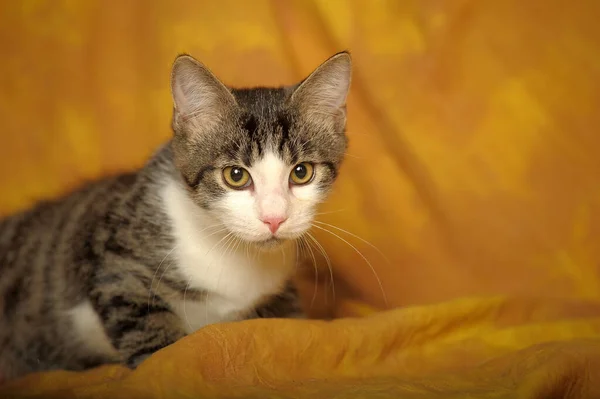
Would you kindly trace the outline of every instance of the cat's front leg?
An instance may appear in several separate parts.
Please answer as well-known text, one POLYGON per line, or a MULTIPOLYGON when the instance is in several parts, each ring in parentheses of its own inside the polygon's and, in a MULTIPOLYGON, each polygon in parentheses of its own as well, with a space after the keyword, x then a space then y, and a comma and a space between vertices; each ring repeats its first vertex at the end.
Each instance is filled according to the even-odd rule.
POLYGON ((307 318, 301 306, 300 300, 296 286, 290 281, 286 285, 284 290, 279 294, 271 298, 265 303, 254 310, 255 317, 262 318, 307 318))
POLYGON ((123 361, 129 368, 134 368, 155 352, 171 344, 186 335, 180 319, 175 315, 164 301, 157 297, 149 301, 147 295, 136 295, 131 293, 99 290, 92 297, 96 308, 101 317, 106 332, 113 345, 120 354, 123 361))

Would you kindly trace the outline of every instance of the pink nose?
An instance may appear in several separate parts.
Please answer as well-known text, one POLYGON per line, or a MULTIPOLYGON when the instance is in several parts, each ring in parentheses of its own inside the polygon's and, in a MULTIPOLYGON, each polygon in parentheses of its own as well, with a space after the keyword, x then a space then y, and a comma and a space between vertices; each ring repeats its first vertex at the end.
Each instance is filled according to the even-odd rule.
POLYGON ((285 222, 286 218, 280 217, 268 217, 261 219, 263 223, 267 224, 272 234, 275 234, 278 229, 283 222, 285 222))

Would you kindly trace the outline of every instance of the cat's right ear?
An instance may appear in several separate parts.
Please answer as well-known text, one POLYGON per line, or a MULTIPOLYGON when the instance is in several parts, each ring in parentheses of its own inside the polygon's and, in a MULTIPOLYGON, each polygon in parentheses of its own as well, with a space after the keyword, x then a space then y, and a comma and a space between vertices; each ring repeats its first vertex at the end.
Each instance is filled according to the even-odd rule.
POLYGON ((222 83, 202 64, 189 55, 179 55, 173 65, 171 77, 171 89, 174 105, 174 125, 176 126, 190 122, 199 127, 208 127, 216 123, 229 108, 235 105, 235 99, 226 86, 222 83))

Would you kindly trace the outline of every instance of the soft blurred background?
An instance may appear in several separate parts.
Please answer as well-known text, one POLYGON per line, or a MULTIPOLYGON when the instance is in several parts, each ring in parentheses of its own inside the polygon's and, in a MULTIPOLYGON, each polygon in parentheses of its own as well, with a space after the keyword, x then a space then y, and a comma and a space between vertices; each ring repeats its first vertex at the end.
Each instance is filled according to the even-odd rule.
POLYGON ((324 257, 317 257, 319 271, 316 298, 312 300, 315 285, 311 259, 302 267, 303 295, 316 316, 341 316, 357 313, 356 302, 379 308, 431 303, 469 296, 508 295, 600 299, 600 1, 533 0, 525 1, 432 0, 280 1, 1 0, 0 11, 0 214, 21 210, 40 199, 57 196, 94 177, 137 167, 170 135, 171 101, 169 91, 170 65, 179 52, 188 52, 204 62, 226 83, 233 86, 289 84, 299 80, 334 52, 348 48, 353 54, 355 70, 349 102, 349 153, 334 193, 318 220, 348 231, 351 235, 323 224, 362 252, 373 268, 345 242, 319 229, 313 232, 330 257, 333 268, 334 288, 324 257), (388 262, 377 251, 353 235, 366 239, 387 256, 388 262), (374 273, 380 278, 387 303, 374 273))

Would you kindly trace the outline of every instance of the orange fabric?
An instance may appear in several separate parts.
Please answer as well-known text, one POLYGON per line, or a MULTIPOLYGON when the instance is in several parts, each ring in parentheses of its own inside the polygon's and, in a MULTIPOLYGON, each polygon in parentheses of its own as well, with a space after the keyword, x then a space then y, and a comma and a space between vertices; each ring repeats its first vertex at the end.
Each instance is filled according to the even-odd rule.
POLYGON ((389 311, 358 319, 341 319, 331 322, 295 320, 257 320, 210 326, 155 354, 133 372, 119 366, 105 367, 86 373, 55 372, 28 376, 0 390, 0 397, 142 399, 182 397, 195 398, 338 398, 462 398, 467 396, 481 398, 597 398, 600 394, 600 303, 497 299, 467 299, 441 305, 433 305, 389 311))
MULTIPOLYGON (((2 1, 0 5, 0 35, 3 57, 0 67, 0 212, 9 213, 44 197, 57 195, 86 179, 137 166, 170 134, 169 68, 177 51, 189 52, 206 63, 224 81, 233 86, 287 84, 302 78, 336 50, 351 49, 356 67, 348 106, 350 149, 335 191, 318 218, 370 241, 389 258, 388 262, 360 239, 323 224, 361 251, 373 267, 344 242, 318 228, 313 232, 332 260, 336 298, 325 259, 318 257, 318 291, 313 302, 314 277, 309 255, 300 279, 306 304, 314 316, 351 316, 357 309, 346 306, 350 298, 377 309, 443 303, 461 297, 523 296, 600 302, 600 112, 600 2, 595 0, 411 1, 331 0, 259 1, 131 1, 109 4, 103 1, 2 1)), ((564 308, 549 331, 523 315, 523 329, 504 330, 488 340, 488 324, 464 324, 466 320, 496 320, 496 311, 484 300, 394 311, 363 320, 343 320, 331 324, 291 322, 256 322, 210 327, 157 355, 167 368, 196 357, 185 350, 220 336, 245 350, 249 341, 245 328, 255 332, 257 350, 246 355, 261 362, 258 372, 245 365, 225 379, 199 373, 212 363, 200 359, 191 370, 205 377, 188 381, 198 393, 216 386, 226 391, 232 376, 246 384, 259 376, 265 383, 300 390, 296 384, 330 389, 343 380, 354 389, 402 389, 428 381, 442 391, 457 392, 463 380, 502 385, 503 389, 533 389, 545 374, 582 376, 585 361, 597 362, 598 349, 596 341, 548 344, 552 364, 546 365, 535 348, 515 353, 519 348, 556 339, 553 331, 564 340, 596 336, 596 318, 573 319, 575 308, 564 308), (457 337, 473 337, 467 352, 450 352, 447 369, 412 376, 377 351, 390 350, 390 359, 405 349, 403 336, 392 332, 406 328, 422 331, 418 321, 429 317, 434 330, 449 321, 457 337), (301 349, 279 339, 300 342, 314 332, 327 353, 313 349, 314 358, 296 356, 301 349), (462 369, 467 353, 481 360, 508 354, 484 371, 462 369), (370 349, 360 357, 340 357, 351 343, 370 349), (346 360, 338 367, 314 368, 327 359, 346 360), (516 331, 535 331, 535 340, 522 340, 516 331), (532 378, 515 375, 523 366, 532 378), (327 378, 329 382, 310 382, 312 377, 327 378), (461 315, 445 315, 445 306, 461 315), (342 329, 354 338, 340 339, 342 329), (500 378, 507 372, 514 384, 500 378), (575 366, 560 366, 565 358, 575 366), (364 386, 356 380, 368 376, 364 386)), ((115 384, 121 389, 151 389, 137 383, 149 377, 172 387, 175 381, 157 378, 158 362, 152 363, 115 384)), ((410 361, 436 364, 436 334, 414 333, 433 342, 410 361)), ((104 371, 64 379, 84 383, 104 377, 104 371)), ((542 309, 551 309, 540 299, 542 309)))

